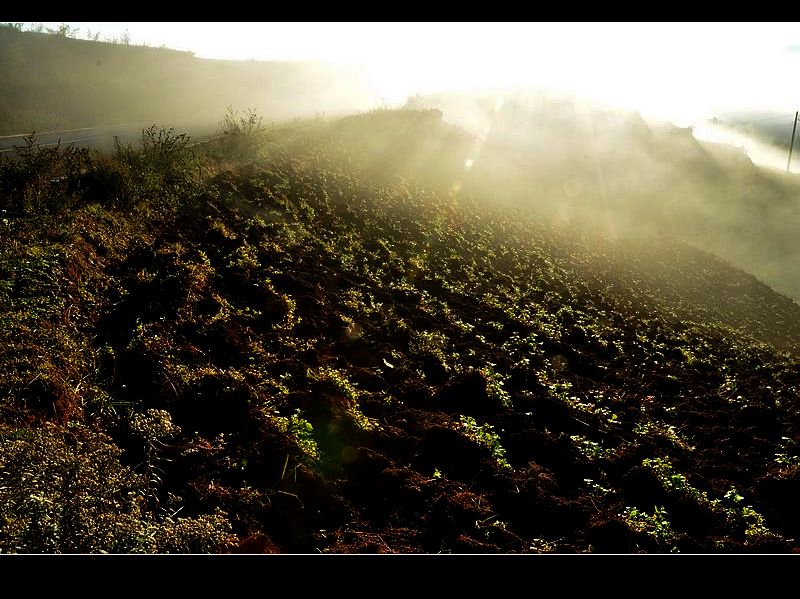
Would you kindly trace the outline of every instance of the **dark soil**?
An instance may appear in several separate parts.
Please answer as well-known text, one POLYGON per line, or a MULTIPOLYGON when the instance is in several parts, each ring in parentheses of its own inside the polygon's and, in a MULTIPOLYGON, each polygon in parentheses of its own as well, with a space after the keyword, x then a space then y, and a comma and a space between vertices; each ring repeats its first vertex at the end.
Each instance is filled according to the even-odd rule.
MULTIPOLYGON (((54 373, 60 359, 73 366, 24 387, 14 382, 33 357, 3 349, 6 372, 2 389, 16 399, 3 405, 4 423, 79 421, 108 433, 131 468, 148 458, 161 471, 154 492, 160 502, 173 501, 186 517, 223 511, 236 538, 223 550, 241 553, 312 552, 380 553, 653 552, 787 552, 798 549, 800 477, 797 358, 771 345, 768 326, 754 339, 745 296, 727 298, 736 316, 726 320, 699 291, 677 303, 672 298, 705 271, 730 282, 750 277, 702 252, 670 240, 614 241, 554 228, 532 216, 510 216, 478 200, 404 182, 382 183, 355 166, 347 169, 325 135, 276 142, 260 164, 219 173, 191 209, 141 225, 116 215, 123 234, 113 234, 99 210, 75 213, 59 232, 32 232, 42 247, 67 248, 56 263, 64 291, 80 284, 69 318, 48 321, 57 343, 47 351, 54 373), (178 429, 147 449, 131 427, 131 417, 164 409, 178 429), (86 376, 112 402, 102 407, 75 385, 86 376), (667 278, 653 265, 675 263, 667 278)), ((19 273, 4 306, 9 311, 30 296, 19 273)), ((786 321, 800 319, 798 305, 776 300, 786 321)), ((784 349, 798 346, 782 329, 774 334, 784 349)))

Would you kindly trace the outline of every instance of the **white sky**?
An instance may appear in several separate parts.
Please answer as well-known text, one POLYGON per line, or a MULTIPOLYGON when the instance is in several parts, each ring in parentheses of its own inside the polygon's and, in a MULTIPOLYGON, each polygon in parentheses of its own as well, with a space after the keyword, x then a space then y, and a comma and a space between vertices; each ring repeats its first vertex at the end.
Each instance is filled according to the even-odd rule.
MULTIPOLYGON (((66 23, 79 30, 78 38, 100 31, 101 38, 118 37, 127 30, 131 43, 190 50, 205 58, 284 60, 311 59, 367 65, 378 90, 390 102, 402 101, 407 95, 450 88, 537 86, 576 92, 584 96, 685 125, 733 108, 793 112, 800 102, 800 23, 350 23, 307 22, 297 23, 168 22, 89 23, 66 23)), ((60 23, 44 23, 52 28, 60 23)))

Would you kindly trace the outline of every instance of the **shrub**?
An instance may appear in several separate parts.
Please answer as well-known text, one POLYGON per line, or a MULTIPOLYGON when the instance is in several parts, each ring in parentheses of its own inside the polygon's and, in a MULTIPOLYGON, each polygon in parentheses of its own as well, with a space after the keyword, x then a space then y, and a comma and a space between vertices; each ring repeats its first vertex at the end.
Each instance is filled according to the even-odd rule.
POLYGON ((36 135, 32 134, 23 138, 25 144, 15 147, 14 155, 0 155, 0 209, 6 210, 9 215, 21 217, 31 217, 58 212, 73 205, 80 196, 80 179, 83 172, 87 169, 89 161, 89 151, 84 148, 78 148, 72 145, 63 146, 59 143, 54 146, 42 146, 38 143, 36 135))
POLYGON ((133 173, 128 163, 103 154, 92 155, 90 169, 85 179, 86 183, 86 192, 84 198, 86 203, 118 208, 131 207, 136 203, 136 186, 133 173))
POLYGON ((146 199, 166 199, 165 195, 174 199, 194 190, 197 184, 197 161, 189 146, 190 138, 186 133, 176 134, 173 128, 165 128, 154 125, 142 130, 140 147, 136 148, 129 144, 122 144, 116 137, 114 156, 120 164, 119 168, 129 187, 124 196, 131 205, 146 199))
POLYGON ((222 513, 174 520, 170 517, 161 519, 143 509, 152 491, 145 478, 122 465, 118 459, 121 452, 108 437, 76 425, 65 433, 51 424, 38 428, 0 430, 0 552, 27 553, 164 552, 210 552, 223 547, 231 538, 229 523, 222 513))
POLYGON ((262 117, 258 116, 254 109, 247 109, 243 115, 229 106, 220 128, 221 140, 221 149, 224 156, 231 159, 239 159, 254 155, 263 140, 263 134, 265 130, 262 117))

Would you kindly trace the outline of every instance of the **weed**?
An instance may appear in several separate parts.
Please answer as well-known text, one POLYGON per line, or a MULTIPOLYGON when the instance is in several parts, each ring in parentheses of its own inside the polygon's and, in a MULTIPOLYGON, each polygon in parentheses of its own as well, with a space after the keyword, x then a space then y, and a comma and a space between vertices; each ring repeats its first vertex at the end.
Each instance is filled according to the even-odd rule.
POLYGON ((498 402, 506 408, 511 408, 511 396, 504 388, 504 384, 512 377, 509 375, 504 375, 494 370, 495 364, 489 363, 479 371, 487 379, 487 393, 488 397, 498 402))
POLYGON ((570 439, 578 451, 585 457, 591 461, 608 456, 613 453, 613 450, 604 449, 602 445, 580 435, 571 435, 570 439))
POLYGON ((378 428, 377 422, 373 419, 366 417, 361 411, 359 407, 359 400, 361 393, 356 386, 351 383, 344 372, 335 368, 329 367, 322 367, 315 369, 309 369, 308 374, 308 378, 313 381, 324 385, 332 392, 339 395, 347 400, 345 411, 352 420, 360 429, 368 431, 378 428))
POLYGON ((630 528, 636 532, 645 533, 656 541, 660 546, 668 548, 670 552, 677 552, 678 550, 674 544, 677 539, 677 535, 674 532, 668 519, 668 514, 664 508, 656 506, 652 515, 642 510, 635 508, 627 507, 619 514, 630 528))
POLYGON ((459 418, 458 428, 464 432, 467 436, 475 442, 488 448, 500 467, 511 470, 511 466, 505 458, 506 453, 500 442, 500 436, 494 431, 494 427, 488 424, 478 425, 475 419, 471 416, 461 415, 459 418))
POLYGON ((800 466, 800 455, 797 455, 797 445, 795 441, 788 437, 781 437, 781 443, 782 451, 775 454, 775 459, 774 461, 782 465, 792 467, 800 466))
POLYGON ((293 414, 290 415, 286 421, 286 433, 294 437, 303 453, 313 460, 319 459, 319 452, 318 447, 313 435, 313 425, 301 416, 300 410, 296 410, 293 414))
POLYGON ((691 445, 688 439, 683 435, 679 433, 674 425, 668 425, 662 422, 651 420, 637 422, 632 429, 634 433, 641 436, 645 436, 658 435, 668 439, 677 446, 687 451, 692 451, 696 448, 691 445))
POLYGON ((232 159, 242 159, 246 157, 255 157, 255 153, 263 141, 265 130, 262 119, 254 109, 248 109, 242 114, 228 106, 226 114, 220 127, 222 156, 232 159))
POLYGON ((666 490, 673 491, 693 499, 700 505, 712 511, 723 515, 729 524, 735 527, 744 528, 746 540, 749 543, 766 540, 772 540, 781 538, 766 527, 764 517, 751 506, 747 506, 743 504, 744 497, 737 493, 735 488, 731 488, 722 499, 711 499, 706 492, 691 486, 685 476, 674 471, 670 462, 663 458, 650 458, 643 460, 643 465, 653 470, 666 490))

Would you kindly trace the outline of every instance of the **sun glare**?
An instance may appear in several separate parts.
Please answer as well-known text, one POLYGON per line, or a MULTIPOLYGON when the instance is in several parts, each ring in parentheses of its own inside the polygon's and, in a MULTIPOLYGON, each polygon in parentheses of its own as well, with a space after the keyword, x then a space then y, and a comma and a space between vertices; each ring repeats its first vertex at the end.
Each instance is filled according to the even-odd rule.
POLYGON ((784 76, 800 67, 796 27, 794 23, 566 23, 553 22, 499 23, 396 22, 392 23, 251 22, 199 23, 195 22, 68 23, 75 28, 115 37, 127 31, 132 42, 193 51, 200 58, 276 60, 311 60, 358 65, 367 68, 376 103, 401 105, 409 95, 451 90, 473 90, 491 88, 535 88, 579 95, 584 99, 639 112, 646 117, 668 120, 684 127, 725 110, 756 105, 762 109, 794 110, 794 103, 800 95, 800 79, 784 76))

